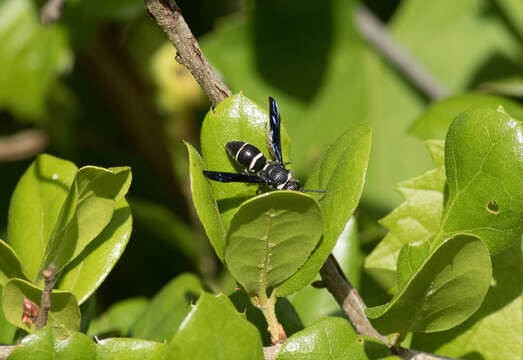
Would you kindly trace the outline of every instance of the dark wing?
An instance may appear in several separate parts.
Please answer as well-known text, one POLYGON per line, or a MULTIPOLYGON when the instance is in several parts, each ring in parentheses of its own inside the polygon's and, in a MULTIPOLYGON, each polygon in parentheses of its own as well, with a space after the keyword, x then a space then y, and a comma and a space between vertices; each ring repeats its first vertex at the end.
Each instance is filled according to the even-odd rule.
POLYGON ((270 114, 269 118, 270 126, 270 130, 269 149, 274 160, 278 162, 283 163, 282 156, 281 144, 280 127, 281 121, 279 111, 275 100, 271 97, 269 97, 269 102, 270 114))
POLYGON ((232 173, 222 172, 208 171, 204 170, 203 173, 208 179, 225 183, 230 182, 234 182, 257 183, 267 183, 261 177, 254 175, 239 173, 232 173))

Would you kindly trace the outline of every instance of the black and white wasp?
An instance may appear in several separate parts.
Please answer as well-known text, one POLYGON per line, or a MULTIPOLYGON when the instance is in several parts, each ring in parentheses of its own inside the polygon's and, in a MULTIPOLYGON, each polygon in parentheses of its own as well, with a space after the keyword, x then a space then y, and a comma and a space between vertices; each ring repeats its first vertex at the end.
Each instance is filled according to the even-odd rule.
POLYGON ((270 130, 268 141, 269 150, 273 159, 268 161, 261 151, 253 145, 242 141, 237 140, 228 142, 225 147, 230 156, 238 163, 246 169, 248 173, 233 173, 214 171, 203 171, 204 175, 211 180, 227 183, 228 182, 235 182, 256 183, 265 185, 269 185, 278 190, 291 190, 309 192, 324 192, 317 190, 303 190, 300 182, 294 178, 290 170, 285 167, 282 158, 280 128, 281 120, 277 104, 273 98, 269 96, 269 109, 270 114, 269 118, 270 130))

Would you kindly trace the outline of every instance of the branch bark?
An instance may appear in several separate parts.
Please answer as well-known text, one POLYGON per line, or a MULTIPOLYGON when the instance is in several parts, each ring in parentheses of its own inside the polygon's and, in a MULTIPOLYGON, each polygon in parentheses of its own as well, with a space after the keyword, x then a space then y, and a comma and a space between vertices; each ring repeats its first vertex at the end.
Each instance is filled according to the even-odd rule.
POLYGON ((368 9, 363 6, 358 6, 354 12, 354 16, 356 24, 363 37, 377 49, 381 55, 391 63, 417 88, 431 100, 438 100, 449 96, 449 90, 442 84, 421 64, 417 61, 409 54, 408 50, 392 39, 385 28, 376 17, 368 9))
POLYGON ((146 8, 153 20, 161 27, 177 50, 178 54, 175 59, 189 70, 201 87, 211 102, 214 107, 232 94, 230 90, 219 78, 217 74, 211 67, 201 50, 197 42, 182 15, 181 10, 174 0, 145 0, 146 8))
POLYGON ((0 162, 5 162, 23 160, 36 155, 44 150, 48 143, 48 136, 44 131, 35 129, 26 129, 12 135, 0 137, 0 162))
POLYGON ((65 0, 48 0, 42 7, 40 13, 40 20, 43 25, 46 25, 54 22, 59 19, 65 0))
POLYGON ((35 322, 35 326, 37 330, 42 328, 47 324, 48 314, 50 310, 52 305, 51 300, 52 288, 53 290, 56 280, 55 273, 56 269, 56 265, 52 262, 47 269, 42 272, 44 279, 44 289, 42 293, 40 304, 40 311, 37 317, 35 322))

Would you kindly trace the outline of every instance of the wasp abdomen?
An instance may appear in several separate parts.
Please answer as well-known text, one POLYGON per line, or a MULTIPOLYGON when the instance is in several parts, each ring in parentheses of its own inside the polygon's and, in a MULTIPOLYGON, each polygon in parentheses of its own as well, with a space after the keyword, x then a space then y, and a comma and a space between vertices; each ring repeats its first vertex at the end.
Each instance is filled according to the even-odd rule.
POLYGON ((226 144, 226 149, 233 158, 241 165, 247 169, 252 172, 256 172, 260 171, 264 167, 266 163, 266 159, 262 152, 257 148, 253 145, 242 141, 231 141, 226 144))

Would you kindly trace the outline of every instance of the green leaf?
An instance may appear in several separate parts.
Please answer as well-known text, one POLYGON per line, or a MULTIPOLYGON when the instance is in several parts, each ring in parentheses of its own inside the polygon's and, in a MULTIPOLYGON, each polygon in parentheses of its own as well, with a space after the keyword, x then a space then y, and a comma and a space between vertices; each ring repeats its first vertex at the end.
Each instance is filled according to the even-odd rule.
POLYGON ((0 239, 0 285, 4 285, 10 279, 16 277, 20 278, 24 278, 22 271, 20 262, 16 254, 12 248, 6 243, 0 239))
POLYGON ((66 360, 70 359, 81 360, 92 360, 96 358, 96 344, 87 336, 81 333, 75 332, 70 337, 61 341, 56 341, 55 343, 53 360, 66 360))
MULTIPOLYGON (((2 297, 2 308, 7 320, 12 324, 32 334, 35 330, 34 326, 29 325, 21 322, 23 310, 23 300, 26 298, 38 304, 40 303, 42 289, 36 287, 30 283, 24 280, 15 278, 10 280, 4 287, 2 297)), ((75 298, 73 294, 67 292, 55 290, 51 296, 51 309, 48 314, 48 324, 57 338, 62 339, 71 335, 71 333, 78 330, 80 326, 81 314, 75 298)))
POLYGON ((520 359, 523 349, 521 338, 523 326, 523 310, 522 303, 523 297, 521 289, 523 282, 523 260, 521 244, 515 244, 512 248, 497 256, 492 258, 493 270, 493 282, 479 310, 470 318, 462 324, 445 332, 430 334, 415 334, 411 344, 412 348, 455 358, 467 358, 480 357, 485 360, 510 359, 520 359))
POLYGON ((496 110, 501 104, 509 113, 518 118, 523 118, 523 107, 516 102, 499 96, 474 93, 466 93, 468 94, 459 95, 442 100, 434 103, 416 119, 409 129, 409 133, 413 134, 422 139, 444 139, 451 123, 456 117, 463 112, 475 109, 481 107, 487 107, 496 110))
POLYGON ((56 265, 59 272, 64 266, 81 253, 89 243, 97 237, 110 222, 117 202, 127 193, 131 180, 131 170, 127 167, 108 169, 91 166, 85 166, 78 171, 66 199, 52 235, 47 245, 41 269, 45 269, 53 261, 56 265))
POLYGON ((59 216, 60 210, 77 171, 77 167, 73 163, 48 155, 44 154, 38 156, 25 172, 19 181, 12 196, 9 209, 8 226, 8 238, 12 248, 20 260, 23 272, 29 280, 36 281, 46 246, 59 216))
MULTIPOLYGON (((5 316, 0 303, 0 344, 11 344, 13 341, 14 336, 17 329, 17 328, 8 322, 5 317, 5 316)), ((1 298, 3 290, 3 286, 0 285, 0 298, 1 298)))
POLYGON ((279 288, 279 294, 283 296, 291 293, 301 288, 312 281, 331 252, 350 218, 354 212, 362 194, 369 157, 372 133, 370 128, 366 125, 358 125, 346 131, 326 152, 307 182, 305 187, 309 189, 318 189, 328 191, 319 198, 320 207, 324 216, 324 222, 323 239, 302 268, 290 279, 279 288))
POLYGON ((57 25, 42 26, 39 21, 37 4, 29 0, 3 0, 0 5, 0 55, 0 68, 10 70, 4 71, 0 79, 0 108, 7 108, 18 117, 36 119, 44 119, 47 96, 60 75, 69 70, 72 64, 72 53, 68 45, 67 33, 61 26, 57 25))
POLYGON ((258 359, 263 360, 262 345, 259 334, 255 327, 246 320, 244 315, 238 313, 226 296, 222 295, 214 296, 210 294, 204 293, 182 323, 180 328, 170 343, 165 360, 176 359, 258 359))
POLYGON ((278 191, 260 195, 243 203, 233 217, 227 237, 227 242, 225 250, 225 261, 232 274, 248 293, 256 293, 277 286, 294 274, 305 262, 321 237, 322 229, 322 222, 321 211, 317 202, 311 197, 302 193, 290 191, 278 191))
POLYGON ((144 297, 133 297, 118 302, 114 304, 106 311, 98 317, 92 320, 89 325, 87 333, 89 337, 98 336, 116 332, 118 335, 127 336, 130 332, 131 328, 144 312, 151 301, 144 297))
POLYGON ((520 63, 521 43, 509 30, 505 22, 492 5, 482 0, 469 0, 463 1, 445 0, 429 2, 422 0, 408 0, 402 2, 389 24, 390 33, 431 73, 448 87, 451 93, 458 93, 485 79, 493 78, 502 74, 521 73, 520 63))
POLYGON ((124 198, 121 198, 115 206, 113 215, 110 222, 96 238, 86 246, 82 252, 64 268, 63 272, 57 285, 58 289, 73 293, 78 300, 80 305, 87 300, 101 284, 113 268, 125 249, 130 237, 132 229, 132 216, 130 207, 124 198))
POLYGON ((192 303, 196 301, 203 290, 201 280, 193 274, 182 274, 173 279, 158 292, 152 300, 148 307, 132 328, 131 332, 132 336, 149 340, 153 340, 163 342, 169 342, 176 332, 178 328, 187 314, 191 309, 192 303))
MULTIPOLYGON (((416 264, 420 264, 393 299, 389 303, 367 309, 367 314, 375 328, 382 334, 389 334, 395 332, 402 334, 413 331, 424 332, 432 332, 445 330, 460 324, 477 311, 489 287, 491 279, 491 267, 488 249, 481 240, 467 235, 459 235, 447 240, 434 249, 428 258, 416 251, 404 255, 412 257, 404 260, 416 264)), ((403 267, 398 266, 398 271, 403 267)))
POLYGON ((166 344, 143 340, 128 338, 112 338, 99 341, 96 350, 96 360, 118 360, 122 359, 131 360, 163 360, 166 353, 167 348, 166 344))
POLYGON ((491 254, 498 254, 516 242, 520 241, 523 230, 523 182, 523 138, 522 129, 518 122, 505 113, 487 109, 479 109, 459 115, 449 129, 446 140, 445 157, 448 188, 449 192, 448 201, 443 212, 442 224, 439 232, 436 236, 436 242, 458 232, 466 232, 481 238, 487 245, 491 254))
POLYGON ((204 176, 202 171, 207 168, 203 160, 196 150, 190 144, 185 143, 189 154, 190 166, 190 176, 191 190, 194 206, 207 235, 218 257, 223 261, 223 254, 225 243, 225 231, 223 222, 221 218, 212 187, 209 181, 204 176))
POLYGON ((375 340, 358 336, 352 327, 345 319, 337 318, 323 318, 312 325, 290 337, 284 344, 277 357, 278 360, 322 360, 327 359, 334 360, 341 359, 364 360, 387 356, 390 352, 385 344, 379 343, 375 340))
POLYGON ((9 356, 9 360, 28 360, 33 359, 37 356, 38 360, 54 360, 54 353, 55 339, 50 327, 46 326, 35 333, 24 338, 20 346, 17 346, 9 356))
MULTIPOLYGON (((206 170, 230 172, 240 172, 244 170, 230 157, 225 148, 227 142, 237 140, 247 142, 257 147, 270 160, 266 135, 268 128, 268 117, 267 113, 268 101, 266 97, 266 106, 259 106, 241 93, 229 97, 213 109, 209 111, 204 120, 201 131, 201 144, 202 154, 207 166, 206 170)), ((244 183, 222 183, 209 180, 212 185, 219 209, 226 229, 228 229, 231 219, 240 204, 248 198, 256 194, 257 186, 244 183)), ((281 138, 283 158, 285 162, 291 161, 288 136, 282 123, 281 130, 281 138)), ((285 114, 282 108, 281 113, 285 114)))
POLYGON ((365 267, 379 283, 387 289, 394 287, 396 282, 396 266, 400 250, 406 243, 422 243, 439 229, 443 207, 444 190, 446 182, 443 151, 444 141, 427 141, 426 144, 437 167, 428 171, 422 175, 402 182, 395 187, 407 200, 379 222, 390 230, 383 240, 379 243, 365 260, 365 267))

